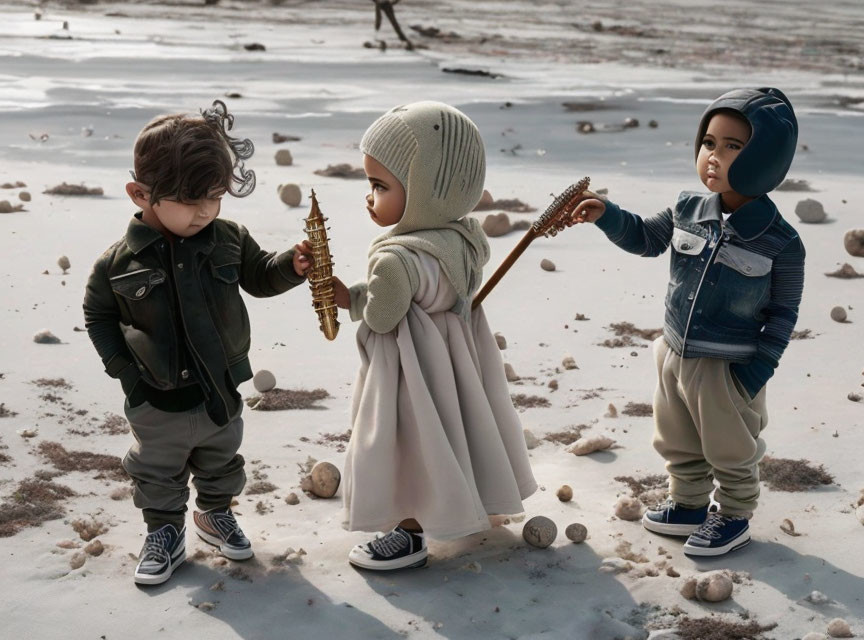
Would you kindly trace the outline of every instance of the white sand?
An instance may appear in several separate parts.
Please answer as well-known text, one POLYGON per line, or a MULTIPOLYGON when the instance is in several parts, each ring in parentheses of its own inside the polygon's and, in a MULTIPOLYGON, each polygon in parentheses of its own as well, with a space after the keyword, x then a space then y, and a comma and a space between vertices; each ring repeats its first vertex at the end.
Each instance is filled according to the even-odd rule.
MULTIPOLYGON (((853 514, 862 479, 864 404, 846 400, 864 381, 864 281, 824 277, 845 261, 864 273, 864 260, 845 255, 841 235, 861 223, 863 123, 859 109, 837 106, 835 96, 860 97, 864 84, 849 26, 864 19, 856 2, 824 2, 819 24, 800 26, 808 2, 786 2, 768 23, 746 20, 749 35, 780 25, 772 46, 780 71, 761 65, 745 76, 736 57, 712 64, 710 55, 689 57, 710 20, 689 22, 675 69, 629 53, 650 50, 643 38, 596 41, 597 65, 560 44, 574 38, 566 23, 537 8, 531 25, 518 29, 519 2, 467 3, 454 1, 399 4, 403 26, 419 23, 469 35, 503 33, 492 52, 477 45, 440 45, 413 55, 392 47, 385 54, 359 46, 373 38, 370 3, 290 3, 280 9, 234 2, 226 8, 95 6, 78 13, 49 9, 39 23, 17 5, 0 8, 0 182, 23 180, 34 199, 23 213, 0 215, 0 327, 0 401, 18 416, 0 418, 3 451, 12 461, 0 466, 0 499, 9 501, 19 482, 51 466, 36 450, 40 442, 59 442, 68 449, 123 456, 132 436, 102 434, 97 427, 106 413, 123 413, 119 384, 107 378, 83 328, 81 303, 88 270, 99 254, 122 234, 133 209, 123 193, 135 132, 162 110, 194 110, 233 90, 245 97, 228 101, 240 134, 255 140, 258 190, 246 200, 225 200, 223 216, 245 224, 264 248, 284 250, 301 238, 306 205, 289 211, 276 199, 276 185, 290 181, 315 190, 331 225, 337 274, 348 283, 364 276, 366 244, 378 231, 363 210, 364 182, 315 177, 313 170, 340 162, 361 163, 355 143, 376 114, 398 102, 428 97, 454 102, 475 118, 487 143, 488 188, 496 198, 519 198, 543 210, 552 194, 586 174, 623 207, 648 215, 671 204, 679 190, 700 188, 691 166, 693 129, 708 99, 735 84, 773 83, 787 90, 798 110, 803 144, 789 176, 809 180, 817 193, 776 192, 773 196, 784 215, 798 227, 807 248, 807 282, 798 326, 817 335, 791 344, 769 389, 768 454, 826 465, 837 484, 799 494, 763 490, 748 549, 715 561, 694 562, 681 554, 681 542, 645 533, 639 524, 615 520, 611 507, 628 489, 613 477, 663 473, 662 461, 650 447, 650 417, 604 418, 608 403, 651 402, 655 376, 648 348, 601 348, 612 322, 630 321, 640 328, 660 328, 669 258, 645 260, 618 251, 598 230, 582 226, 534 243, 485 304, 490 323, 508 339, 505 357, 526 380, 511 391, 549 398, 552 407, 524 410, 523 423, 539 437, 578 424, 592 424, 586 435, 610 434, 621 448, 577 458, 549 441, 531 452, 536 477, 544 489, 526 501, 527 515, 551 516, 560 527, 556 544, 542 552, 525 546, 518 522, 455 543, 432 543, 428 569, 389 575, 358 573, 346 563, 347 550, 365 537, 342 531, 339 500, 312 500, 299 491, 299 465, 309 456, 342 464, 344 454, 319 438, 349 429, 349 401, 358 359, 348 318, 334 344, 321 338, 305 286, 270 300, 247 299, 253 326, 252 368, 272 370, 281 388, 326 388, 332 396, 319 411, 245 412, 247 473, 266 474, 276 493, 239 497, 242 526, 255 544, 255 560, 225 567, 193 536, 188 541, 190 559, 165 586, 138 590, 130 579, 144 529, 131 501, 108 498, 125 483, 93 479, 97 472, 71 472, 54 479, 80 494, 62 503, 67 515, 0 540, 0 617, 4 638, 182 637, 231 638, 380 637, 645 638, 651 628, 675 627, 673 609, 694 617, 747 611, 761 623, 779 624, 767 637, 790 638, 825 629, 829 619, 843 617, 864 634, 862 526, 853 514), (726 604, 704 605, 685 600, 677 593, 686 577, 711 568, 750 572, 726 604), (605 574, 597 569, 623 539, 654 561, 662 545, 682 578, 605 574), (104 554, 71 571, 72 551, 56 543, 77 538, 70 522, 93 517, 105 524, 104 554), (797 224, 793 206, 805 196, 821 200, 833 221, 820 225, 797 224), (63 181, 104 187, 103 198, 51 197, 41 191, 63 181), (580 136, 574 122, 618 123, 630 115, 643 122, 637 130, 580 136), (508 77, 494 80, 441 73, 438 66, 488 67, 508 77), (54 391, 69 407, 44 399, 37 378, 65 378, 74 389, 54 391), (559 103, 603 98, 612 109, 584 113, 566 112, 559 103), (562 534, 567 524, 579 521, 589 528, 588 542, 574 546, 562 534), (275 567, 272 559, 290 547, 307 551, 301 564, 275 567), (818 52, 830 35, 853 51, 805 57, 807 46, 818 52), (61 338, 61 345, 35 345, 31 336, 45 327, 61 338), (835 304, 850 305, 848 324, 833 323, 828 312, 835 304), (296 165, 276 168, 272 154, 287 146, 296 165), (300 143, 272 145, 272 131, 304 136, 300 143), (561 504, 554 493, 565 482, 574 488, 573 503, 561 504), (61 20, 70 20, 71 41, 44 39, 60 30, 61 20), (834 602, 816 606, 801 599, 817 589, 834 602), (554 372, 566 355, 573 355, 580 369, 554 372), (267 52, 245 52, 237 43, 264 42, 267 52), (786 536, 778 526, 790 518, 801 537, 786 536), (67 254, 73 267, 64 277, 55 261, 67 254), (542 257, 557 263, 554 274, 539 269, 542 257), (498 7, 500 18, 481 21, 482 11, 498 7), (292 490, 301 496, 297 507, 282 500, 292 490), (38 436, 22 439, 15 431, 34 428, 38 436), (32 141, 30 133, 49 133, 47 142, 32 141), (105 17, 116 10, 144 18, 105 17), (272 511, 256 513, 259 500, 272 511)), ((630 14, 594 9, 578 18, 670 30, 678 15, 672 2, 649 20, 644 12, 659 3, 637 2, 630 14)), ((492 271, 519 239, 513 234, 492 240, 492 271)), ((735 1, 718 28, 730 39, 746 3, 735 1)), ((19 189, 2 190, 0 198, 16 203, 19 189)))

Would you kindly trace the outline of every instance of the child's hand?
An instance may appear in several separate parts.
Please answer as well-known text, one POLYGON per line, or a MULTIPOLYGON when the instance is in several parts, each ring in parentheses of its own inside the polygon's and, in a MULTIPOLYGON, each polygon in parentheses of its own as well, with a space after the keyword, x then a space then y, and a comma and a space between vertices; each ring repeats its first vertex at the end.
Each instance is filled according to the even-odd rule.
POLYGON ((333 275, 331 280, 334 291, 334 301, 339 308, 348 309, 350 308, 350 294, 348 289, 340 279, 333 275))
POLYGON ((306 277, 308 271, 314 264, 314 258, 312 252, 312 247, 307 239, 302 242, 294 246, 293 267, 297 275, 306 277))
POLYGON ((605 203, 595 194, 589 191, 585 191, 585 200, 580 201, 569 221, 568 226, 586 222, 595 223, 605 212, 605 203))

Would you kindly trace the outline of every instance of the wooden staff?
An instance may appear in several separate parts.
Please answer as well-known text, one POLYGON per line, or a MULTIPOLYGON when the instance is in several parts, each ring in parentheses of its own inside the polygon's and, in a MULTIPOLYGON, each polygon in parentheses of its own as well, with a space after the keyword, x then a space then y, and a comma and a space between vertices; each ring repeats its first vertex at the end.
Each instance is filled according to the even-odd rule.
POLYGON ((516 246, 475 296, 472 302, 472 310, 477 308, 535 238, 542 236, 553 237, 567 227, 575 209, 589 185, 590 179, 586 177, 569 187, 553 201, 542 215, 533 224, 516 246))

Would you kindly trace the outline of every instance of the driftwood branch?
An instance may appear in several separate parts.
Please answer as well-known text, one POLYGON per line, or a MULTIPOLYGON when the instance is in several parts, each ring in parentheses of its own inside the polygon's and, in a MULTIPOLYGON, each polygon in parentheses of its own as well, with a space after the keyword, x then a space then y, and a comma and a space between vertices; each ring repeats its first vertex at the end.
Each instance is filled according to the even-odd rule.
POLYGON ((413 45, 402 30, 395 15, 394 6, 401 0, 372 0, 375 5, 375 30, 379 31, 382 23, 382 15, 386 16, 393 27, 397 35, 401 41, 405 42, 407 50, 413 50, 413 45))

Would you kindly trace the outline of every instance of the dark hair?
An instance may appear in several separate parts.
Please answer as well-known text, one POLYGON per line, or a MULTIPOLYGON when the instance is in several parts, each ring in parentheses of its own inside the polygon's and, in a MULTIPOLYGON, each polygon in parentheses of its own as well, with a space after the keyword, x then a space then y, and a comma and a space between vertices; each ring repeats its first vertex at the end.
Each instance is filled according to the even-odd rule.
POLYGON ((139 134, 134 147, 134 178, 150 189, 150 205, 156 204, 164 197, 186 202, 202 199, 216 189, 223 189, 236 197, 245 197, 254 190, 256 181, 254 171, 244 169, 244 162, 255 152, 251 140, 230 137, 227 132, 233 127, 234 119, 223 102, 216 100, 210 109, 202 110, 200 115, 184 114, 159 115, 146 125, 139 134))

